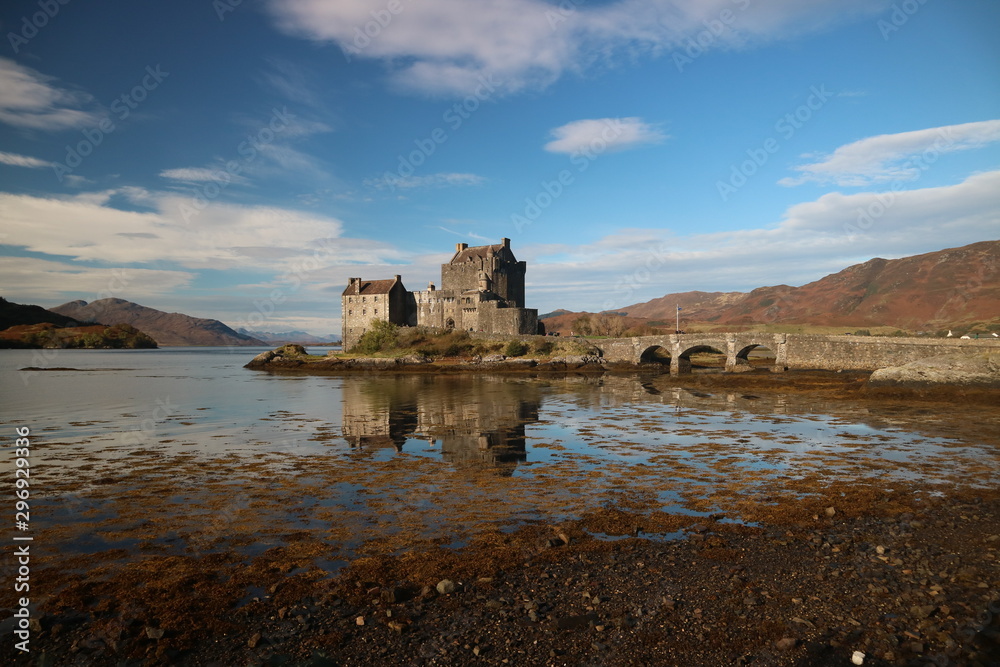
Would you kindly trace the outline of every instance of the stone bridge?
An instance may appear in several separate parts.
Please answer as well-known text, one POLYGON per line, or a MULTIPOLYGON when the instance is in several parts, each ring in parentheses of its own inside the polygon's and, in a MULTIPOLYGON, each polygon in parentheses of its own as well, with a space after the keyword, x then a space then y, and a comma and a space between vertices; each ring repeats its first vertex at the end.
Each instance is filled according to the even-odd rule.
POLYGON ((729 333, 677 334, 626 338, 589 340, 608 361, 639 363, 659 360, 662 364, 666 355, 670 357, 670 374, 689 373, 691 368, 690 355, 702 352, 717 352, 726 355, 725 370, 733 372, 751 370, 748 355, 756 348, 766 348, 774 354, 773 371, 791 369, 850 370, 871 370, 904 364, 919 359, 960 351, 983 351, 1000 352, 1000 339, 973 339, 796 334, 729 333))

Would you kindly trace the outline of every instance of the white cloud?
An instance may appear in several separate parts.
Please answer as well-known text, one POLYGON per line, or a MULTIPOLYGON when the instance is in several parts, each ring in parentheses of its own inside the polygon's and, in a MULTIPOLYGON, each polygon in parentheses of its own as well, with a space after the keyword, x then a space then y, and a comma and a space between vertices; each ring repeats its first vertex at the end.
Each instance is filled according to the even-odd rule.
POLYGON ((572 154, 624 150, 642 145, 659 143, 667 138, 658 128, 635 117, 617 118, 589 119, 574 121, 552 130, 551 135, 555 138, 544 146, 545 150, 551 152, 572 154))
POLYGON ((35 168, 54 167, 54 163, 31 157, 18 154, 0 151, 0 163, 18 167, 31 168, 35 168))
POLYGON ((481 77, 492 75, 503 82, 504 93, 551 84, 567 71, 580 71, 599 58, 611 63, 618 54, 650 53, 656 55, 684 45, 728 11, 733 14, 732 28, 711 36, 708 48, 730 49, 751 42, 779 39, 821 29, 863 14, 873 15, 890 5, 889 0, 833 0, 750 2, 746 0, 620 0, 593 5, 580 2, 548 2, 544 0, 432 0, 392 3, 381 0, 268 0, 275 21, 284 31, 313 40, 331 42, 342 48, 349 59, 376 59, 385 62, 395 83, 402 88, 427 93, 469 95, 479 83, 481 77))
POLYGON ((778 183, 789 186, 810 182, 851 187, 883 182, 914 180, 942 154, 979 148, 1000 140, 1000 119, 870 137, 837 148, 832 154, 817 162, 796 167, 802 175, 783 179, 778 183))
POLYGON ((801 285, 873 257, 896 258, 997 238, 1000 227, 1000 170, 971 176, 963 182, 950 186, 880 193, 832 194, 790 207, 781 221, 771 227, 678 237, 666 229, 625 229, 592 243, 524 246, 513 245, 518 259, 528 260, 528 305, 545 311, 559 308, 598 310, 617 308, 679 291, 745 291, 762 286, 782 284, 801 285))
POLYGON ((311 256, 317 243, 340 237, 343 225, 339 220, 294 210, 265 207, 247 207, 217 203, 207 207, 189 224, 185 221, 184 208, 193 206, 190 198, 173 194, 155 193, 136 188, 84 193, 73 197, 40 197, 0 193, 0 216, 4 221, 7 245, 20 246, 35 252, 68 257, 83 261, 114 264, 175 263, 188 268, 259 268, 262 260, 276 272, 286 269, 302 256, 311 256), (112 203, 119 200, 148 210, 123 210, 112 203))
POLYGON ((95 111, 86 111, 81 108, 94 107, 91 96, 55 86, 52 78, 9 59, 0 57, 0 122, 17 127, 42 130, 62 130, 96 124, 102 116, 95 111))
POLYGON ((0 283, 5 286, 4 296, 13 302, 35 304, 45 302, 55 306, 78 297, 88 301, 111 297, 125 298, 130 300, 168 294, 189 285, 196 277, 192 272, 133 268, 97 268, 44 259, 23 257, 6 257, 0 264, 0 283))
POLYGON ((475 186, 485 183, 487 179, 479 175, 468 173, 436 173, 423 176, 395 177, 387 176, 383 178, 366 180, 365 184, 376 189, 395 188, 412 189, 475 186))
MULTIPOLYGON (((220 177, 219 170, 203 167, 187 167, 185 168, 174 168, 161 171, 159 175, 164 178, 186 182, 205 182, 218 181, 220 177)), ((228 178, 233 178, 230 173, 228 178)))

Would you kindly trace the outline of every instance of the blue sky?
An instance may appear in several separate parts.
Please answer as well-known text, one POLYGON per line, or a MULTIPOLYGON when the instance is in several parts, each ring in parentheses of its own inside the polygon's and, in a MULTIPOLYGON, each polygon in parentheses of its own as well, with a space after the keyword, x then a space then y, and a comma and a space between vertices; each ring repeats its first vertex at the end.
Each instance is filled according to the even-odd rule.
POLYGON ((339 296, 349 277, 380 278, 401 274, 410 290, 426 287, 460 241, 475 245, 510 237, 517 257, 528 261, 527 305, 545 311, 614 309, 680 290, 745 291, 767 284, 803 284, 872 257, 894 258, 1000 237, 1000 6, 992 0, 661 0, 563 0, 179 0, 169 3, 36 0, 5 3, 0 14, 0 291, 8 300, 45 305, 111 296, 259 330, 339 333, 339 296))

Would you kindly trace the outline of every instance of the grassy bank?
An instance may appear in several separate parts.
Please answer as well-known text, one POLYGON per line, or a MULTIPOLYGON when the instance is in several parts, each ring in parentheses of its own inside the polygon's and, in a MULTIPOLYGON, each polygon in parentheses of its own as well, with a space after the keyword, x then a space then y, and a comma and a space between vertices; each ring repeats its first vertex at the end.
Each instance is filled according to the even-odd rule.
POLYGON ((364 334, 356 345, 349 350, 333 356, 345 359, 364 357, 377 357, 392 358, 416 356, 431 360, 440 359, 468 359, 498 355, 515 358, 528 357, 543 359, 564 356, 577 356, 590 354, 593 348, 584 342, 553 337, 528 343, 517 340, 507 341, 491 341, 473 337, 468 332, 452 330, 442 331, 419 327, 399 327, 389 322, 374 322, 372 328, 364 334))

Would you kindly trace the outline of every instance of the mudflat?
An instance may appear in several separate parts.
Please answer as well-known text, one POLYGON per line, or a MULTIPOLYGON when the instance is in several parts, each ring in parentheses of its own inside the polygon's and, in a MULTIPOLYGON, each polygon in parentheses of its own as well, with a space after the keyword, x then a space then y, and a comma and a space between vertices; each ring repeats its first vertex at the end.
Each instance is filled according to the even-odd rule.
MULTIPOLYGON (((901 428, 919 424, 922 438, 942 438, 941 449, 922 459, 894 460, 886 431, 846 433, 850 447, 793 451, 799 437, 781 431, 789 417, 762 414, 760 432, 709 431, 681 413, 668 435, 681 445, 652 451, 635 433, 661 427, 635 406, 579 431, 619 458, 588 467, 580 455, 528 478, 474 466, 444 472, 436 460, 357 452, 353 469, 323 455, 289 463, 264 456, 187 461, 137 449, 129 472, 79 485, 65 478, 57 489, 70 504, 60 510, 90 518, 88 523, 53 522, 35 539, 42 544, 88 543, 88 548, 45 553, 33 562, 32 581, 40 589, 29 657, 15 653, 6 641, 0 657, 14 664, 356 665, 640 665, 944 665, 993 664, 1000 652, 1000 428, 996 407, 947 390, 918 397, 870 396, 864 392, 865 373, 789 373, 623 378, 649 394, 680 388, 690 398, 732 395, 735 407, 768 400, 779 406, 799 395, 901 428), (350 507, 303 501, 346 484, 383 512, 385 529, 358 533, 350 507), (771 440, 770 466, 746 466, 733 454, 771 440), (198 488, 177 485, 188 465, 198 467, 198 488), (777 465, 795 453, 796 466, 777 465)), ((546 445, 556 455, 565 444, 554 439, 546 445)))

